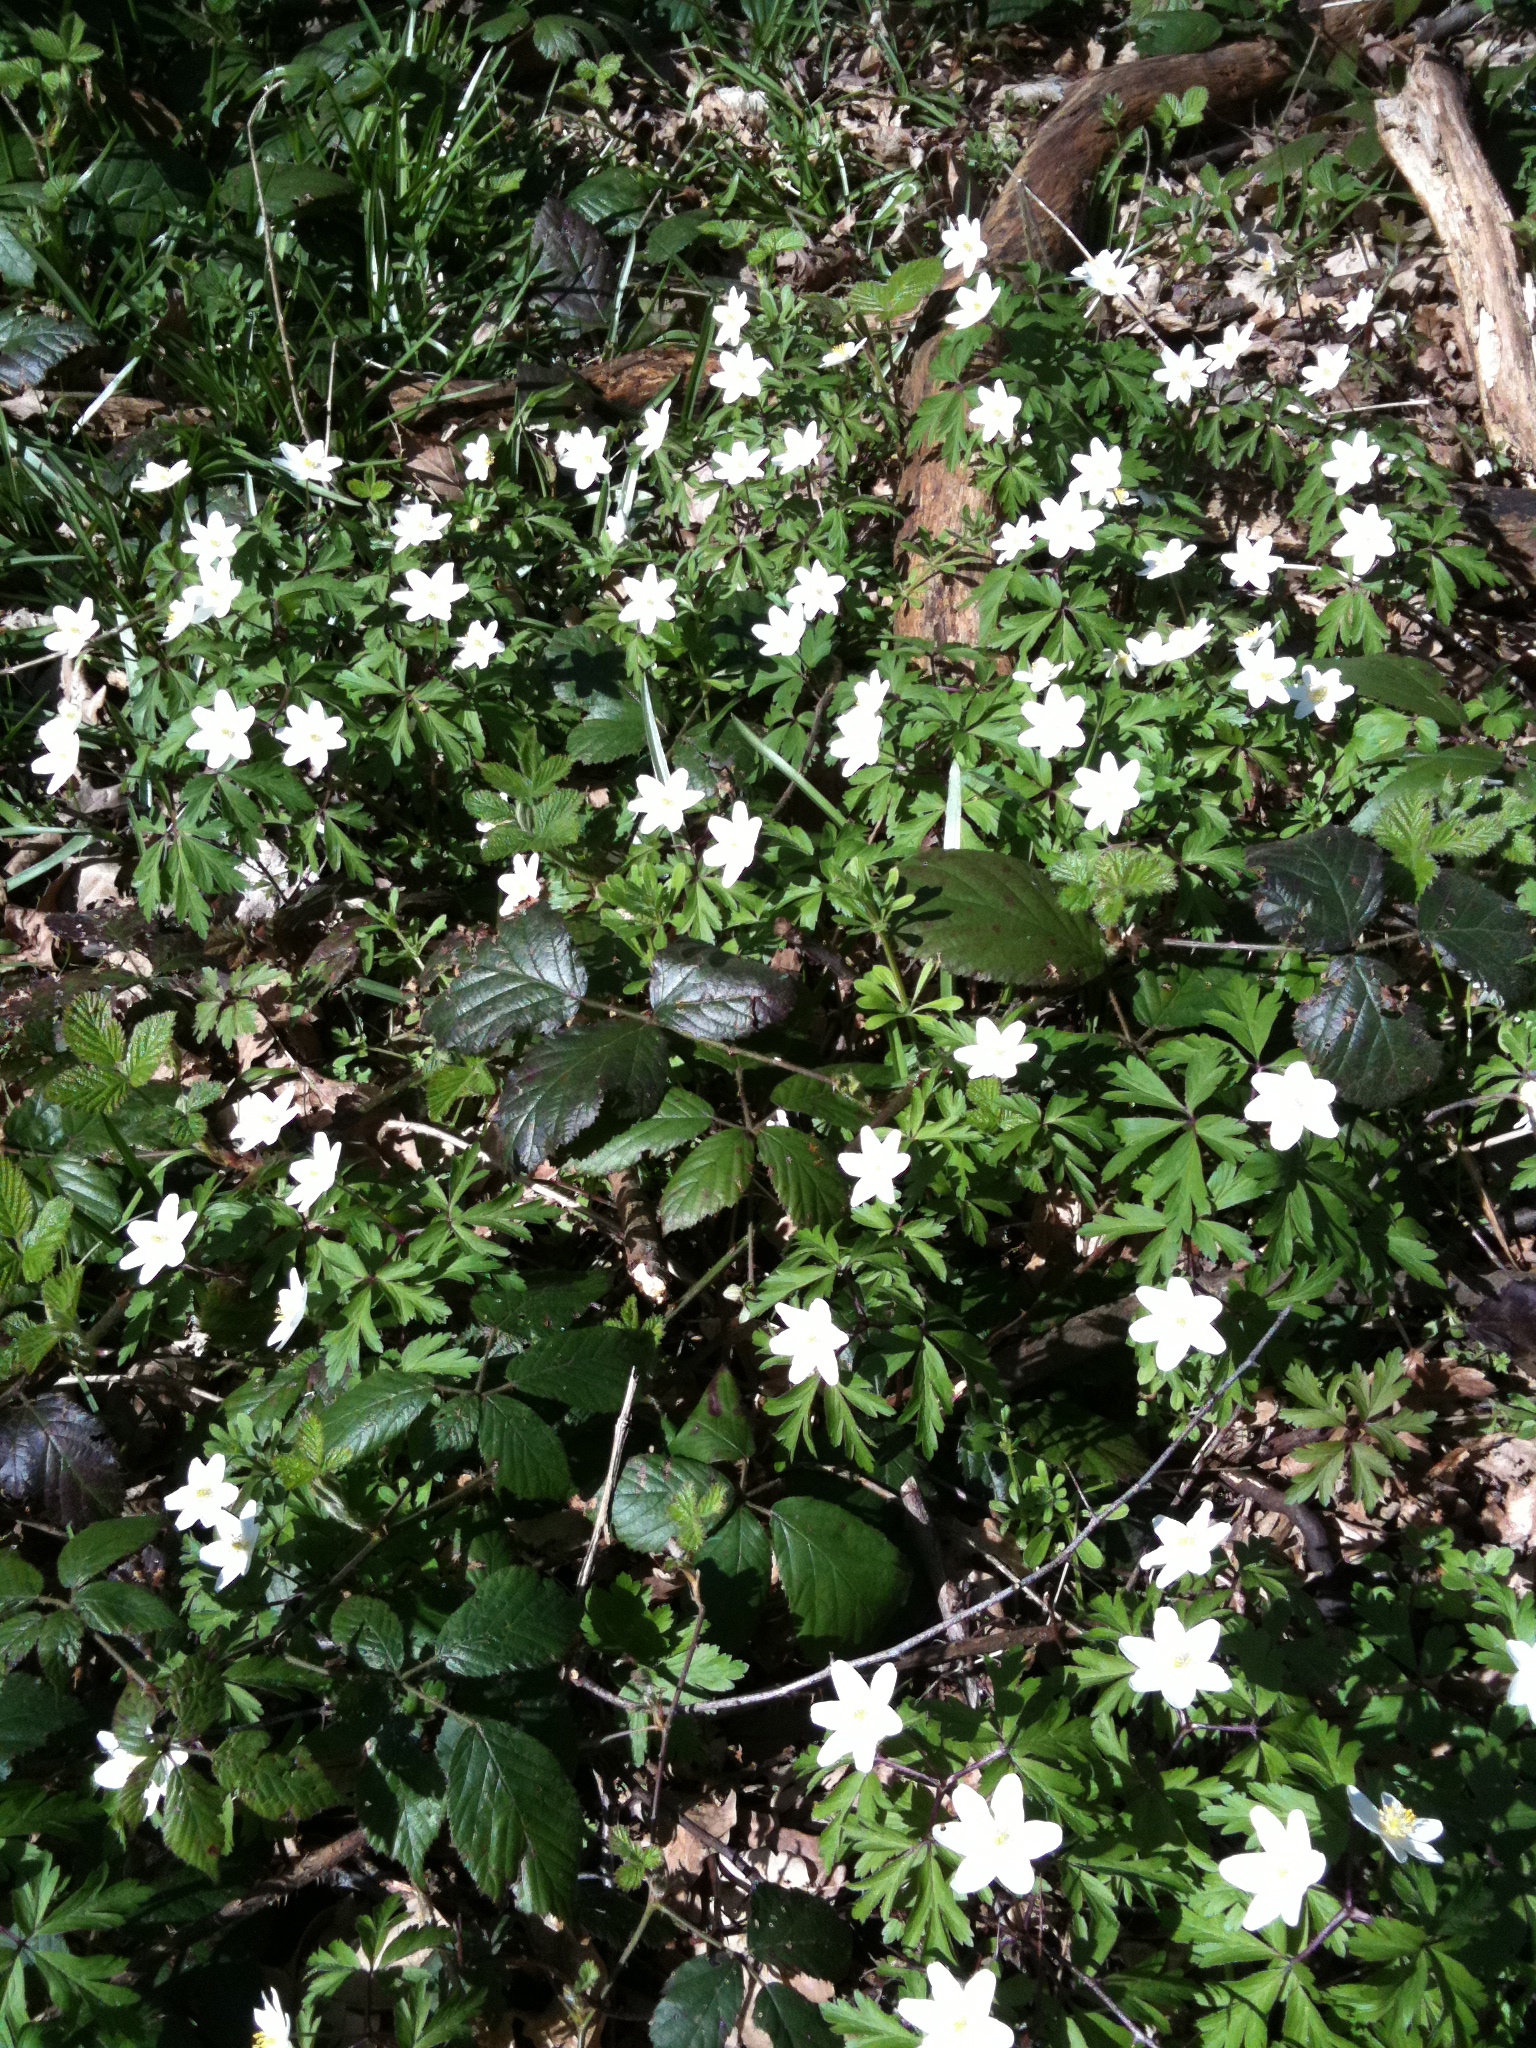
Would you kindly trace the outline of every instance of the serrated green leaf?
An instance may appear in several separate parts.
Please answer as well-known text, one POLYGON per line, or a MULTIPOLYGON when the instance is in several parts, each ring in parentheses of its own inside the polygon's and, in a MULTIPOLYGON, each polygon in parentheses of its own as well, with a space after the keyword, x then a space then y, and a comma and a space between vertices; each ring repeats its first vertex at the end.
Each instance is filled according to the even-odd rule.
POLYGON ((912 929, 904 941, 918 958, 933 959, 951 971, 1021 987, 1069 985, 1089 978, 1102 968, 1104 957, 1100 934, 1087 918, 1063 908, 1045 875, 1025 862, 1005 854, 968 850, 947 850, 911 856, 902 863, 903 876, 919 897, 907 915, 912 929))
POLYGON ((128 1081, 135 1088, 143 1086, 151 1081, 161 1066, 169 1060, 172 1051, 175 1020, 174 1013, 168 1011, 154 1014, 136 1025, 126 1050, 125 1063, 128 1081))
POLYGON ((1411 717, 1426 717, 1444 729, 1463 730, 1469 721, 1463 708, 1449 693, 1443 675, 1431 662, 1417 657, 1379 654, 1335 660, 1343 682, 1354 689, 1359 698, 1387 706, 1411 717))
POLYGON ((738 1202, 750 1184, 754 1159, 753 1139, 745 1130, 731 1129, 714 1134, 695 1147, 674 1172, 662 1192, 657 1205, 657 1219, 664 1234, 688 1229, 738 1202))
POLYGON ((610 1525, 617 1540, 642 1553, 660 1555, 673 1544, 689 1553, 696 1551, 731 1510, 735 1498, 729 1481, 705 1463, 688 1458, 645 1453, 629 1458, 615 1487, 610 1509, 610 1525))
POLYGON ((1389 1108, 1428 1087, 1440 1071, 1442 1047, 1426 1033, 1421 1009, 1395 992, 1377 961, 1364 955, 1331 960, 1321 990, 1296 1008, 1294 1026, 1297 1040, 1316 1072, 1335 1083, 1342 1098, 1370 1109, 1389 1108))
POLYGON ((354 1595, 345 1599, 332 1611, 327 1631, 338 1646, 351 1649, 363 1664, 374 1670, 400 1670, 405 1662, 405 1635, 400 1616, 384 1600, 370 1595, 354 1595))
POLYGON ((574 1792, 555 1758, 540 1742, 503 1722, 486 1717, 470 1723, 447 1718, 437 1748, 447 1781, 447 1815, 453 1844, 478 1888, 493 1900, 502 1896, 524 1857, 523 1878, 532 1911, 565 1913, 570 1904, 581 1840, 581 1812, 574 1792))
POLYGON ((378 1369, 344 1389, 323 1413, 325 1451, 328 1462, 359 1458, 377 1450, 404 1433, 433 1404, 433 1389, 413 1375, 387 1368, 378 1369))
POLYGON ((183 1862, 208 1876, 215 1872, 226 1845, 225 1822, 225 1798, 220 1789, 197 1768, 189 1764, 171 1771, 161 1812, 161 1834, 167 1848, 183 1862))
POLYGON ((743 2002, 745 1988, 742 1967, 734 1958, 703 1955, 684 1963, 668 1978, 649 2021, 651 2048, 722 2048, 728 2033, 734 2028, 743 2002))
POLYGON ((1506 1007, 1519 1008, 1529 1001, 1535 976, 1532 965, 1533 937, 1529 921, 1516 905, 1470 875, 1447 867, 1436 876, 1418 905, 1420 937, 1434 954, 1478 986, 1491 990, 1506 1007))
POLYGON ((1141 16, 1135 23, 1134 35, 1138 56, 1157 57, 1177 55, 1208 50, 1221 39, 1221 23, 1216 15, 1191 8, 1176 7, 1160 12, 1141 16))
POLYGON ((76 1058, 92 1066, 111 1069, 124 1058, 127 1043, 125 1035, 112 1013, 110 1001, 104 994, 90 993, 79 998, 66 1008, 61 1027, 66 1046, 76 1058))
POLYGON ((527 1500, 567 1499, 573 1488, 565 1450, 555 1430, 524 1403, 500 1393, 488 1395, 482 1401, 478 1438, 483 1458, 496 1467, 496 1486, 502 1491, 527 1500))
POLYGON ((838 1504, 803 1495, 779 1501, 771 1515, 772 1547, 781 1585, 802 1637, 821 1646, 857 1650, 878 1637, 906 1597, 911 1575, 900 1553, 884 1535, 838 1504))
POLYGON ((426 1012, 423 1026, 444 1047, 478 1053, 494 1049, 509 1038, 530 1032, 550 1033, 570 1023, 587 988, 587 976, 563 920, 543 906, 535 904, 515 918, 504 920, 501 929, 426 1012))
POLYGON ((58 1693, 38 1679, 24 1674, 11 1674, 0 1680, 0 1758, 8 1758, 37 1748, 65 1728, 77 1725, 83 1712, 73 1698, 58 1693))
POLYGON ((655 1343, 648 1335, 611 1324, 566 1331, 553 1331, 505 1362, 507 1379, 526 1394, 592 1413, 616 1413, 623 1405, 631 1371, 644 1371, 655 1359, 655 1343))
POLYGON ((147 1636, 180 1630, 180 1617, 158 1594, 145 1587, 109 1580, 101 1580, 78 1587, 72 1602, 86 1624, 106 1635, 147 1636))
POLYGON ((863 279, 852 285, 847 295, 847 310, 857 319, 870 319, 888 324, 908 318, 942 282, 945 266, 939 258, 913 259, 901 265, 887 279, 863 279))
POLYGON ((25 1177, 12 1158, 0 1154, 0 1230, 13 1239, 20 1239, 30 1226, 35 1212, 34 1196, 25 1177))
POLYGON ((618 1095, 632 1117, 648 1116, 659 1100, 666 1082, 668 1054, 665 1034, 649 1026, 613 1021, 567 1030, 534 1047, 507 1078, 495 1117, 502 1141, 523 1168, 532 1169, 594 1122, 607 1096, 618 1095))
POLYGON ((756 1134, 758 1156, 781 1203, 796 1228, 824 1229, 847 1213, 848 1183, 828 1150, 814 1137, 783 1126, 765 1125, 756 1134))
POLYGON ((451 1615, 438 1636, 437 1655, 444 1667, 464 1676, 485 1677, 515 1671, 536 1669, 557 1662, 575 1637, 578 1619, 577 1603, 554 1581, 525 1566, 514 1566, 488 1573, 467 1601, 451 1615))
POLYGON ((678 1086, 668 1089, 655 1115, 636 1124, 590 1154, 569 1162, 567 1171, 606 1174, 620 1171, 647 1157, 663 1156, 688 1144, 708 1130, 714 1115, 704 1099, 678 1086))
POLYGON ((1384 891, 1385 863, 1381 849, 1341 826, 1327 826, 1317 831, 1250 849, 1245 861, 1262 878, 1254 899, 1255 916, 1269 936, 1309 951, 1340 952, 1354 945, 1380 908, 1384 891))
POLYGON ((711 1462, 731 1463, 751 1458, 755 1447, 751 1423, 743 1407, 738 1384, 728 1369, 723 1367, 718 1371, 670 1446, 675 1455, 711 1462))
POLYGON ((763 1984, 754 2008, 754 2019, 768 2036, 773 2048, 836 2048, 838 2039, 817 2007, 789 1986, 770 1981, 763 1984))
POLYGON ((755 1887, 748 1906, 747 1945, 753 1958, 787 1975, 804 1974, 836 1983, 848 1973, 853 1963, 853 1941, 850 1926, 830 1904, 807 1891, 765 1882, 755 1887))
POLYGON ((781 1023, 793 1010, 800 986, 793 977, 697 941, 679 941, 665 948, 654 958, 648 991, 650 1005, 658 1023, 693 1038, 732 1041, 781 1023))
POLYGON ((66 1588, 73 1588, 135 1554, 154 1538, 161 1526, 161 1517, 156 1514, 94 1523, 70 1539, 58 1554, 57 1571, 60 1584, 66 1588))

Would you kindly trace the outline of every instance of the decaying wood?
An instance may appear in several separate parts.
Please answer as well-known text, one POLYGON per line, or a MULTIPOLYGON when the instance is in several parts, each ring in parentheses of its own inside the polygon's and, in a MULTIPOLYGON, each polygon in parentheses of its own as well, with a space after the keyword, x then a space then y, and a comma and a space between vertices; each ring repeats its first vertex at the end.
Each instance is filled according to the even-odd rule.
POLYGON ((1506 565, 1528 582, 1536 582, 1536 491, 1514 487, 1487 487, 1468 493, 1467 507, 1476 519, 1491 529, 1501 544, 1506 565))
POLYGON ((1470 343, 1484 422, 1490 439, 1526 471, 1536 470, 1536 341, 1526 307, 1524 277, 1513 238, 1511 209, 1484 156, 1472 128, 1467 83, 1458 67, 1426 48, 1415 55, 1403 92, 1377 102, 1376 117, 1380 142, 1431 219, 1447 258, 1470 343))
MULTIPOLYGON (((583 364, 580 374, 605 403, 636 412, 652 404, 667 385, 688 375, 694 359, 694 349, 684 346, 640 350, 603 362, 583 364)), ((719 368, 719 355, 712 353, 706 359, 702 373, 706 378, 719 368)))
MULTIPOLYGON (((1197 86, 1206 89, 1212 113, 1239 106, 1274 90, 1288 74, 1288 59, 1273 42, 1250 42, 1219 47, 1207 52, 1138 61, 1094 74, 1075 87, 1043 125, 982 222, 991 267, 1035 258, 1048 267, 1063 267, 1084 224, 1095 178, 1123 132, 1145 121, 1165 94, 1180 95, 1197 86), (1112 96, 1123 111, 1117 127, 1104 120, 1104 103, 1112 96)), ((899 538, 909 564, 912 594, 897 617, 897 631, 941 643, 979 643, 975 574, 931 572, 922 549, 923 535, 950 541, 978 517, 991 518, 990 500, 963 465, 950 470, 932 448, 916 450, 903 473, 899 494, 909 510, 899 538)), ((919 344, 902 393, 909 416, 938 388, 931 364, 946 329, 919 344)), ((949 290, 959 275, 952 271, 942 290, 949 290)))
POLYGON ((620 1229, 624 1261, 634 1287, 648 1301, 657 1305, 667 1300, 669 1285, 656 1217, 631 1170, 623 1170, 609 1175, 608 1183, 620 1229))

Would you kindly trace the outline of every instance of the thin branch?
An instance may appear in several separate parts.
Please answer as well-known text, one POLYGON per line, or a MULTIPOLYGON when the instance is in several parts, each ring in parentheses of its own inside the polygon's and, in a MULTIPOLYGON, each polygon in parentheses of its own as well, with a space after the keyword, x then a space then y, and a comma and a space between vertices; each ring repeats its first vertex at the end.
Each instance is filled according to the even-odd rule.
POLYGON ((1158 2037, 1140 2026, 1129 2017, 1097 1980, 1068 1961, 1067 1966, 1074 1980, 1092 1995, 1120 2026, 1124 2028, 1138 2048, 1160 2048, 1158 2037))
POLYGON ((676 1686, 664 1714, 657 1757, 655 1780, 649 1815, 649 1824, 654 1829, 657 1820, 662 1794, 667 1757, 673 1726, 703 1629, 705 1614, 696 1579, 690 1578, 689 1582, 696 1610, 676 1686))
POLYGON ((287 333, 276 267, 271 225, 266 208, 253 132, 255 123, 277 85, 273 84, 263 90, 246 124, 246 139, 265 252, 266 266, 276 322, 288 383, 290 398, 301 439, 308 439, 308 427, 299 397, 294 364, 287 333))
POLYGON ((578 1590, 586 1588, 592 1577, 598 1551, 604 1535, 612 1498, 628 1432, 638 1385, 639 1367, 631 1368, 622 1405, 615 1424, 609 1461, 599 1500, 592 1533, 578 1576, 578 1590))

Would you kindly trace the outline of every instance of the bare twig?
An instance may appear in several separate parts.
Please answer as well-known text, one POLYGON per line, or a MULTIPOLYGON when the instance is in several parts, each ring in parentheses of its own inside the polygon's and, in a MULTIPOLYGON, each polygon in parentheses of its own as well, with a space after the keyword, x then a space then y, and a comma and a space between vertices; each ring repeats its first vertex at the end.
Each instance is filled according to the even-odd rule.
POLYGON ((294 364, 288 338, 276 268, 271 224, 267 213, 254 138, 254 127, 272 93, 278 88, 274 82, 262 91, 246 124, 246 138, 265 253, 266 265, 276 324, 286 372, 291 403, 301 439, 308 439, 308 427, 299 396, 294 364))
POLYGON ((613 1492, 623 1455, 638 1386, 639 1368, 635 1366, 631 1369, 622 1404, 615 1424, 608 1465, 599 1499, 591 1537, 578 1576, 578 1589, 586 1588, 592 1577, 598 1551, 603 1540, 613 1492))
POLYGON ((1138 2048, 1160 2048, 1158 2037, 1140 2026, 1129 2017, 1098 1981, 1068 1961, 1067 1966, 1075 1982, 1088 1991, 1129 2035, 1138 2048))

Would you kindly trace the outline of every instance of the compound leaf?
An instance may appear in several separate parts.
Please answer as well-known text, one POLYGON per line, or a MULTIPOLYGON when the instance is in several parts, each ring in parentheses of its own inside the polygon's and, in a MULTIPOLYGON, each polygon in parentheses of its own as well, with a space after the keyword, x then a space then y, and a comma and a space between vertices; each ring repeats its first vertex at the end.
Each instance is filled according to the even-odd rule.
POLYGON ((478 1053, 491 1050, 513 1036, 533 1031, 549 1033, 570 1023, 587 988, 587 977, 563 920, 537 904, 505 924, 430 1008, 424 1020, 427 1030, 446 1047, 478 1053))
POLYGON ((594 1122, 608 1094, 621 1095, 631 1116, 646 1117, 655 1107, 665 1086, 668 1054, 665 1034, 651 1027, 619 1020, 565 1031, 534 1047, 507 1078, 496 1115, 501 1137, 522 1167, 531 1169, 594 1122))
POLYGON ((1373 1110, 1391 1107, 1428 1087, 1441 1069, 1441 1047, 1424 1030, 1423 1014, 1416 1004, 1394 993, 1377 961, 1360 955, 1331 961, 1319 992, 1296 1007, 1295 1035, 1315 1071, 1335 1083, 1343 1099, 1373 1110))
POLYGON ((903 862, 903 875, 919 897, 909 914, 915 935, 907 941, 918 958, 931 959, 953 972, 1018 986, 1062 986, 1090 978, 1103 965, 1103 947, 1097 929, 1087 917, 1064 909, 1045 874, 1013 856, 976 850, 946 850, 912 856, 903 862))
POLYGON ((649 988, 649 1001, 657 1022, 692 1038, 732 1041, 780 1023, 792 1012, 798 993, 798 983, 792 977, 697 941, 680 941, 663 949, 654 959, 649 988))
POLYGON ((1341 952, 1354 945, 1382 903, 1386 860, 1379 848, 1343 827, 1330 825, 1314 832, 1251 849, 1245 858, 1262 878, 1254 899, 1254 911, 1263 929, 1273 937, 1310 951, 1341 952))
POLYGON ((1418 905, 1419 933, 1431 952, 1479 986, 1490 989, 1507 1007, 1522 1007, 1530 998, 1532 979, 1532 928, 1519 908, 1482 882, 1458 870, 1446 868, 1436 876, 1418 905))

